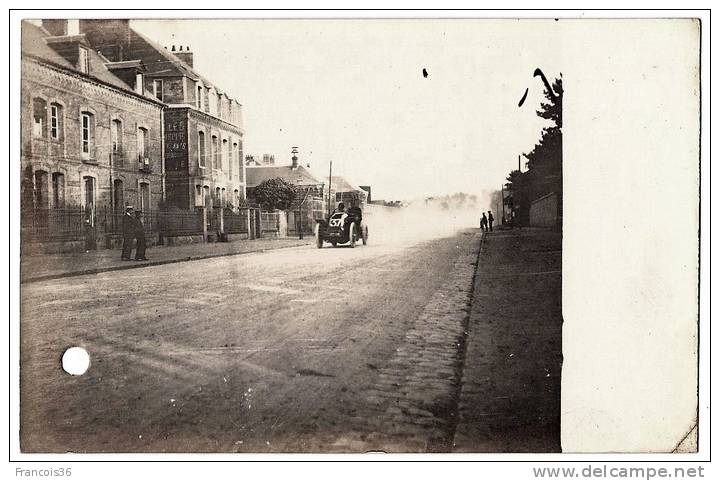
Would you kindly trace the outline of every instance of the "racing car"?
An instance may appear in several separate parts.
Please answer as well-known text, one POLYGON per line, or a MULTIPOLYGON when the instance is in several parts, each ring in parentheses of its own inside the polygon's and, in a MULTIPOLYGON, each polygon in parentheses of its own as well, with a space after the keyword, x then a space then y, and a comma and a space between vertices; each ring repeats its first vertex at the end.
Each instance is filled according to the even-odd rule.
POLYGON ((368 239, 368 227, 345 212, 335 212, 326 220, 318 220, 316 226, 315 233, 317 248, 322 248, 325 241, 329 242, 334 248, 339 244, 348 246, 354 248, 357 241, 361 240, 363 245, 367 245, 368 239), (358 228, 359 224, 362 227, 358 228))

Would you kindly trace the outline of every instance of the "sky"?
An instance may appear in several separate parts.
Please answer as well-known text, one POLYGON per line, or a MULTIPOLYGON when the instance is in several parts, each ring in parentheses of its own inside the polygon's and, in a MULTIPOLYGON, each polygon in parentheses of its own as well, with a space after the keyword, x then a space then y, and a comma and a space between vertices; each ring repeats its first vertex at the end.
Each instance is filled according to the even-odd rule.
POLYGON ((560 76, 562 53, 558 24, 553 20, 478 19, 474 20, 450 19, 255 20, 245 19, 159 20, 133 20, 132 27, 164 46, 182 45, 194 52, 194 68, 243 104, 245 154, 274 154, 278 164, 289 163, 291 146, 298 146, 300 162, 310 165, 314 174, 325 177, 331 160, 334 174, 341 175, 357 185, 371 185, 374 199, 403 200, 460 192, 484 196, 499 188, 508 172, 517 168, 518 154, 531 150, 547 122, 534 114, 542 98, 542 83, 531 74, 539 66, 549 79, 560 76), (530 91, 522 109, 517 105, 527 87, 530 91))

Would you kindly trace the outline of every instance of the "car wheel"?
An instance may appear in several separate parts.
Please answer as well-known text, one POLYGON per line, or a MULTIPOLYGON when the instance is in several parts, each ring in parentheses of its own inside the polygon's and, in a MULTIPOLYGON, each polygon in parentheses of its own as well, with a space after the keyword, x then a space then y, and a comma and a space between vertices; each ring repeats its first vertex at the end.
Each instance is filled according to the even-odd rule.
POLYGON ((320 230, 319 225, 318 225, 315 230, 316 244, 317 248, 319 249, 323 247, 323 241, 320 235, 320 230))
POLYGON ((351 248, 355 248, 356 238, 356 227, 354 223, 350 225, 349 240, 350 244, 349 244, 351 248))

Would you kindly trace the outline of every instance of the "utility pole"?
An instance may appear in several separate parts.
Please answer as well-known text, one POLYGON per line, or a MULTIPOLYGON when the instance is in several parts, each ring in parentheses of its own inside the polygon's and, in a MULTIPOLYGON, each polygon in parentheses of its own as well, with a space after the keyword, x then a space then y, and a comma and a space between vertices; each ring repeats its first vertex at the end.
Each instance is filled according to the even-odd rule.
MULTIPOLYGON (((501 184, 501 203, 502 207, 501 220, 501 224, 505 214, 504 207, 504 186, 505 185, 501 184)), ((501 210, 499 209, 495 211, 498 212, 501 210)))
POLYGON ((327 208, 328 210, 328 218, 329 218, 331 210, 330 209, 331 201, 331 197, 332 177, 332 161, 330 161, 329 183, 328 196, 327 208))
POLYGON ((518 154, 518 172, 521 172, 521 156, 522 155, 518 154))

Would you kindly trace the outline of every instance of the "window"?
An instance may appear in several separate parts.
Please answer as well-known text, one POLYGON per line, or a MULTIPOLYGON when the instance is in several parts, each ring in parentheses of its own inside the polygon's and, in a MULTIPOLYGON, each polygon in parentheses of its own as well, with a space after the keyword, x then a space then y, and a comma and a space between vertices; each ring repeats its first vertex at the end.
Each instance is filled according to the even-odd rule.
POLYGON ((64 186, 65 188, 64 174, 57 172, 52 174, 52 208, 60 208, 64 207, 64 186))
POLYGON ((47 119, 46 102, 42 99, 36 97, 33 101, 33 136, 35 137, 42 138, 46 137, 46 127, 47 119))
POLYGON ((218 157, 219 153, 218 144, 218 140, 217 136, 213 135, 211 138, 211 148, 212 164, 212 168, 217 170, 218 166, 218 157))
POLYGON ((151 208, 150 201, 150 184, 146 182, 140 182, 139 187, 139 199, 140 209, 143 213, 146 219, 151 208))
POLYGON ((197 86, 196 103, 196 107, 200 110, 202 110, 203 104, 203 87, 200 85, 197 86))
POLYGON ((113 154, 118 154, 122 152, 122 122, 118 119, 114 119, 111 123, 111 146, 113 154))
POLYGON ((198 165, 204 168, 206 165, 206 145, 205 136, 204 132, 200 131, 198 133, 198 165))
POLYGON ((226 205, 226 190, 227 189, 223 188, 221 190, 221 198, 220 196, 221 201, 220 205, 221 207, 225 207, 226 205))
POLYGON ((39 170, 34 172, 34 181, 35 207, 42 209, 47 209, 48 205, 48 173, 45 171, 39 170))
POLYGON ((224 166, 226 159, 228 160, 231 158, 230 155, 229 147, 228 146, 229 144, 227 139, 223 139, 222 144, 223 144, 223 148, 221 152, 219 163, 219 168, 221 171, 224 170, 224 166))
POLYGON ((135 92, 142 95, 144 92, 144 77, 142 73, 136 73, 135 82, 135 92))
POLYGON ((123 181, 119 179, 113 180, 113 200, 115 212, 118 214, 124 213, 124 188, 123 181))
POLYGON ((211 204, 210 191, 210 187, 206 185, 206 186, 203 187, 203 205, 209 207, 211 204))
POLYGON ((63 121, 62 106, 56 103, 52 103, 50 111, 50 128, 51 138, 55 140, 60 140, 62 136, 63 128, 63 121))
POLYGON ((222 205, 221 202, 221 191, 220 187, 216 187, 215 192, 215 200, 213 206, 217 207, 222 205))
POLYGON ((142 127, 138 129, 137 136, 137 146, 138 158, 140 162, 143 162, 146 157, 147 159, 147 130, 142 127))
POLYGON ((92 152, 92 145, 94 141, 94 126, 93 115, 88 112, 81 112, 81 118, 82 142, 81 151, 84 156, 87 157, 91 156, 92 152))
POLYGON ((157 79, 153 80, 153 93, 156 98, 161 101, 163 101, 163 80, 161 79, 157 79))
POLYGON ((78 68, 81 72, 85 73, 89 73, 89 57, 87 48, 80 47, 79 49, 78 68))
POLYGON ((195 185, 195 206, 198 207, 203 205, 203 197, 202 186, 200 185, 195 185))
POLYGON ((237 143, 233 143, 232 145, 232 149, 229 155, 229 177, 232 178, 234 177, 234 171, 235 173, 234 165, 236 164, 237 160, 238 145, 237 143))
POLYGON ((95 178, 90 176, 84 176, 83 179, 84 201, 84 205, 85 209, 90 211, 91 213, 94 212, 95 200, 95 178))

